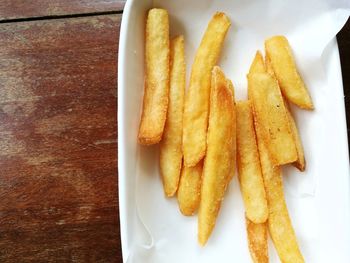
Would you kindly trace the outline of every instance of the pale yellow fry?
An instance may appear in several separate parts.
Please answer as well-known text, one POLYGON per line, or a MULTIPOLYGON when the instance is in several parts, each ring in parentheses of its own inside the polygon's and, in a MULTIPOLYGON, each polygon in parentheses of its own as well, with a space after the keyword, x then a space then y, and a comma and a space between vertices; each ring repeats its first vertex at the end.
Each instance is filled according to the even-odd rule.
POLYGON ((297 160, 292 164, 301 171, 305 171, 306 162, 305 159, 304 151, 302 143, 297 126, 289 107, 289 106, 285 100, 286 109, 292 133, 295 143, 297 151, 297 156, 298 156, 297 160))
POLYGON ((247 216, 253 223, 263 223, 267 220, 268 214, 268 209, 261 169, 260 162, 255 133, 253 115, 251 110, 250 101, 241 101, 236 104, 237 122, 237 163, 240 186, 247 216))
POLYGON ((297 153, 295 145, 282 96, 277 82, 274 77, 267 73, 256 73, 248 75, 248 79, 249 93, 252 99, 256 123, 261 127, 264 141, 268 147, 275 165, 279 165, 296 162, 297 158, 297 153))
POLYGON ((223 200, 226 188, 232 177, 232 173, 235 167, 236 129, 236 118, 234 102, 234 94, 229 80, 226 79, 220 68, 216 66, 213 70, 212 76, 209 123, 207 141, 207 151, 204 161, 204 165, 202 179, 201 198, 199 210, 198 229, 198 240, 201 245, 205 245, 215 225, 222 200, 223 200))
POLYGON ((146 26, 145 57, 145 85, 143 103, 143 107, 138 136, 139 143, 145 145, 149 145, 157 143, 161 140, 165 122, 168 105, 169 87, 169 55, 170 51, 169 44, 169 23, 168 12, 163 9, 151 9, 148 14, 146 26))
POLYGON ((249 249, 252 259, 254 263, 267 263, 269 262, 268 251, 268 242, 267 227, 267 223, 264 223, 256 224, 251 221, 246 217, 246 225, 248 241, 249 249))
POLYGON ((203 160, 197 164, 197 165, 193 167, 189 167, 183 166, 182 168, 181 177, 177 194, 178 201, 180 210, 183 215, 189 216, 194 214, 197 210, 199 206, 200 202, 201 181, 203 165, 203 160))
POLYGON ((265 47, 267 56, 271 59, 271 64, 275 73, 277 79, 278 79, 282 92, 287 99, 301 108, 310 110, 314 108, 311 98, 307 89, 300 75, 297 70, 290 46, 288 40, 283 36, 275 36, 270 38, 265 41, 265 47))
POLYGON ((249 74, 258 73, 263 73, 265 72, 265 68, 264 61, 263 57, 260 51, 258 50, 256 53, 252 63, 249 70, 249 74))
POLYGON ((206 141, 208 122, 211 73, 213 67, 216 63, 219 57, 222 46, 227 32, 231 24, 229 18, 223 13, 218 12, 214 15, 209 23, 205 33, 196 54, 192 68, 188 92, 185 99, 184 120, 183 147, 185 166, 194 166, 204 157, 206 150, 206 141))
POLYGON ((265 55, 265 60, 266 72, 273 76, 274 78, 275 76, 275 74, 272 66, 271 61, 268 55, 265 55))
POLYGON ((166 121, 162 140, 160 146, 160 170, 163 182, 164 190, 165 194, 169 197, 174 195, 177 190, 180 176, 182 161, 182 142, 183 114, 185 85, 185 67, 184 44, 184 40, 183 35, 175 38, 171 41, 170 64, 170 79, 169 102, 166 121))
POLYGON ((269 152, 265 144, 262 133, 259 126, 255 126, 256 130, 259 151, 261 164, 269 209, 269 214, 268 223, 269 231, 281 261, 284 263, 303 263, 304 260, 299 248, 293 227, 290 219, 284 196, 282 178, 280 167, 274 165, 269 155, 269 152))
MULTIPOLYGON (((296 167, 301 171, 305 171, 305 159, 304 152, 300 136, 294 119, 289 107, 288 103, 284 98, 284 102, 286 110, 286 111, 290 126, 293 138, 294 138, 296 148, 297 152, 297 160, 292 164, 296 167)), ((275 75, 274 71, 272 67, 270 58, 266 55, 265 58, 266 71, 271 75, 275 77, 275 75)))
MULTIPOLYGON (((249 74, 259 73, 263 73, 266 72, 265 69, 264 60, 262 55, 260 51, 258 50, 256 53, 252 63, 249 70, 249 74)), ((248 98, 251 99, 250 90, 249 88, 248 91, 248 98)))

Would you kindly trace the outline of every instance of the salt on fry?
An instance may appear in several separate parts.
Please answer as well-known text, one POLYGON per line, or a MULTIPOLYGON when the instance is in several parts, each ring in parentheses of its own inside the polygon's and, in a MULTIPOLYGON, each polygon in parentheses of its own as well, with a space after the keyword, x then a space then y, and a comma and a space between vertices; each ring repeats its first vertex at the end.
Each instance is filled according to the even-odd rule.
POLYGON ((223 12, 217 12, 212 18, 209 23, 196 54, 192 68, 188 93, 186 94, 184 114, 183 148, 184 156, 184 161, 186 166, 195 166, 204 157, 206 150, 206 142, 208 123, 211 76, 211 72, 214 66, 217 62, 221 51, 226 34, 231 24, 229 19, 223 12))
POLYGON ((202 179, 201 198, 199 210, 198 225, 198 240, 201 245, 205 245, 214 228, 219 211, 227 186, 230 181, 235 166, 236 136, 236 119, 233 90, 230 81, 226 79, 224 74, 219 67, 215 66, 212 73, 212 78, 210 102, 210 108, 206 155, 204 159, 204 163, 202 179))
POLYGON ((169 44, 169 21, 168 12, 163 9, 158 9, 154 8, 149 11, 146 24, 145 57, 145 84, 143 102, 143 107, 140 124, 138 138, 139 143, 145 145, 157 144, 162 138, 166 117, 168 106, 169 84, 169 55, 170 51, 169 44))
POLYGON ((184 40, 183 36, 178 36, 171 41, 170 50, 170 78, 169 101, 166 123, 165 124, 163 136, 160 146, 160 170, 165 194, 169 197, 174 195, 178 188, 183 156, 182 151, 183 112, 185 87, 185 70, 184 40))

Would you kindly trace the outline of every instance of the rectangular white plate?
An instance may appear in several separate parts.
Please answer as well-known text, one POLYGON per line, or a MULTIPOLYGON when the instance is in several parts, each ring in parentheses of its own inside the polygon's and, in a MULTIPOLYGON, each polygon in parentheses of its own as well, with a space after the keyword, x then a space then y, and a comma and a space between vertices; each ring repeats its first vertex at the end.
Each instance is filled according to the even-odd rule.
MULTIPOLYGON (((303 174, 288 166, 284 171, 284 178, 286 198, 291 217, 303 255, 307 263, 350 263, 350 207, 349 160, 347 146, 346 126, 340 64, 337 44, 334 36, 343 22, 334 18, 334 13, 330 6, 325 5, 326 1, 306 1, 301 2, 271 0, 267 1, 177 0, 170 1, 128 0, 124 11, 120 37, 118 76, 118 137, 119 199, 121 234, 124 262, 135 263, 145 263, 198 262, 202 263, 251 262, 247 246, 244 222, 244 210, 236 177, 231 183, 222 206, 216 227, 206 247, 201 249, 197 243, 197 217, 183 217, 178 210, 176 199, 165 199, 158 170, 158 146, 140 147, 137 143, 137 134, 142 102, 144 78, 144 30, 147 11, 153 6, 167 8, 170 14, 171 35, 184 34, 186 46, 186 55, 188 78, 194 55, 210 17, 218 10, 223 11, 229 15, 232 21, 232 27, 228 34, 219 64, 234 84, 237 99, 246 99, 246 74, 256 49, 263 50, 263 42, 267 37, 277 34, 286 35, 290 41, 300 70, 314 100, 316 111, 308 112, 293 108, 304 145, 307 162, 307 170, 303 174)), ((280 262, 270 242, 270 262, 280 262)))

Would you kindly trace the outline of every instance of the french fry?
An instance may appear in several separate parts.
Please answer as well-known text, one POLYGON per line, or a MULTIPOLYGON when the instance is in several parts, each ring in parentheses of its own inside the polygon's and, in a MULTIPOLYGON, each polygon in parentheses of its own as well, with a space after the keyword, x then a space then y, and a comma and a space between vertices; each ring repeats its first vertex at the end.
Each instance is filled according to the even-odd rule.
POLYGON ((210 90, 211 76, 211 72, 219 57, 222 46, 227 32, 231 24, 229 18, 223 13, 218 12, 214 15, 209 23, 200 45, 196 54, 192 69, 188 92, 185 99, 184 120, 183 143, 184 162, 186 166, 195 166, 204 157, 206 150, 206 140, 208 123, 210 90))
POLYGON ((210 106, 209 123, 207 139, 207 148, 206 155, 204 159, 204 163, 202 179, 201 198, 199 210, 198 227, 198 241, 204 247, 215 225, 222 199, 223 200, 226 188, 231 178, 235 167, 236 135, 236 118, 234 100, 234 94, 231 82, 225 78, 224 74, 219 67, 215 66, 212 72, 212 79, 210 101, 210 106))
POLYGON ((190 216, 194 214, 197 210, 199 206, 200 202, 201 182, 202 173, 203 167, 203 160, 197 164, 197 165, 193 167, 189 167, 183 166, 182 169, 180 181, 178 190, 177 195, 178 202, 180 210, 183 215, 190 216))
MULTIPOLYGON (((265 68, 264 61, 263 57, 260 51, 257 51, 254 58, 249 70, 249 74, 259 73, 263 73, 266 72, 265 68)), ((250 90, 252 89, 248 89, 248 99, 250 99, 251 101, 251 97, 250 90)))
POLYGON ((281 262, 288 263, 303 263, 304 260, 299 248, 293 227, 289 215, 286 203, 284 197, 282 178, 281 170, 279 166, 275 166, 270 157, 268 149, 263 138, 263 135, 259 125, 255 125, 261 164, 269 210, 268 226, 271 237, 275 246, 281 262))
POLYGON ((264 61, 263 57, 260 51, 257 51, 254 58, 249 70, 249 74, 258 73, 263 73, 265 72, 265 68, 264 61))
POLYGON ((276 77, 272 66, 271 63, 271 61, 268 55, 265 55, 265 62, 266 72, 270 74, 271 76, 276 77))
POLYGON ((261 127, 263 138, 270 151, 272 159, 275 165, 279 165, 296 162, 297 158, 297 152, 293 136, 291 130, 282 96, 277 81, 269 73, 255 73, 248 75, 248 88, 253 104, 255 121, 259 127, 261 127))
POLYGON ((292 133, 295 143, 297 151, 297 156, 298 156, 297 160, 293 163, 292 162, 293 166, 294 166, 301 171, 305 171, 306 164, 303 146, 302 143, 297 126, 289 107, 288 102, 285 101, 287 115, 288 117, 292 133))
POLYGON ((145 85, 143 103, 143 107, 138 136, 138 140, 140 144, 147 145, 156 144, 161 140, 165 123, 168 105, 169 81, 169 20, 167 11, 163 9, 151 9, 148 14, 146 26, 145 57, 145 85))
POLYGON ((288 100, 301 108, 311 110, 314 108, 311 98, 307 89, 300 75, 297 70, 290 46, 288 40, 283 36, 275 36, 270 38, 265 41, 265 47, 266 53, 269 58, 271 62, 272 67, 278 80, 283 94, 288 100))
POLYGON ((171 41, 170 50, 170 78, 169 101, 167 116, 162 139, 160 146, 160 171, 162 178, 165 195, 169 197, 174 195, 177 191, 180 177, 183 153, 182 155, 182 139, 183 117, 184 98, 185 88, 185 69, 184 42, 183 36, 178 36, 171 41))
POLYGON ((266 221, 265 223, 256 224, 251 221, 246 217, 246 225, 248 241, 249 249, 252 258, 254 263, 267 263, 269 262, 268 251, 268 240, 267 229, 267 225, 266 221))
POLYGON ((241 190, 246 212, 246 217, 255 224, 263 223, 267 220, 268 214, 268 209, 261 169, 259 156, 256 139, 253 116, 251 109, 250 101, 241 101, 236 104, 237 124, 237 161, 238 173, 241 190))
MULTIPOLYGON (((297 153, 297 160, 293 163, 291 163, 301 171, 305 171, 305 159, 304 152, 300 136, 294 119, 289 107, 288 103, 284 98, 284 102, 286 110, 286 111, 290 126, 292 134, 293 137, 295 142, 297 153)), ((266 55, 265 58, 266 71, 271 75, 275 77, 275 74, 271 64, 270 58, 266 55)))

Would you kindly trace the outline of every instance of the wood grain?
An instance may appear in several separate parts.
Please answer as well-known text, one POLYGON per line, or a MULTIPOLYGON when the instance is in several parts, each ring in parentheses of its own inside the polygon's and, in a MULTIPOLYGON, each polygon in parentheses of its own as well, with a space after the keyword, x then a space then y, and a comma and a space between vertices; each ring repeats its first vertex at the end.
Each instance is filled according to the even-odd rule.
POLYGON ((122 262, 119 235, 119 226, 117 192, 117 109, 116 105, 117 61, 118 38, 121 15, 102 16, 4 24, 0 25, 0 120, 0 262, 122 262))
POLYGON ((2 0, 0 3, 0 21, 4 20, 26 18, 40 17, 47 16, 53 16, 66 15, 77 14, 92 13, 114 11, 122 11, 126 0, 34 0, 2 0))

